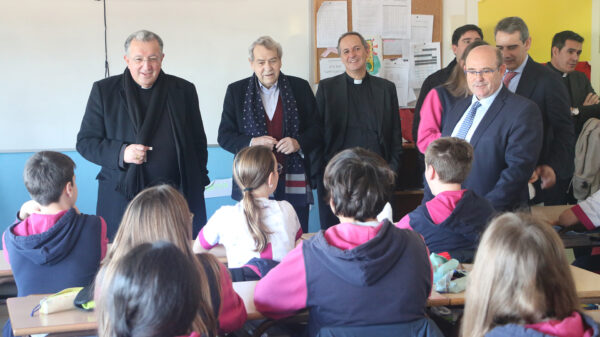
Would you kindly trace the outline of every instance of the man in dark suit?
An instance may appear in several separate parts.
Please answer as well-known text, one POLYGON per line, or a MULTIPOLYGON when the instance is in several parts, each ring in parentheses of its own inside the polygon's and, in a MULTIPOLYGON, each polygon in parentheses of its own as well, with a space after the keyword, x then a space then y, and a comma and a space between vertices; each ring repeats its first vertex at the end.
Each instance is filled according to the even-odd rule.
POLYGON ((527 183, 535 167, 542 144, 542 117, 535 103, 525 98, 513 94, 502 86, 502 78, 506 67, 503 63, 500 51, 489 45, 475 47, 467 57, 465 67, 468 85, 473 95, 458 101, 450 112, 444 115, 442 136, 451 136, 468 140, 474 149, 474 158, 471 171, 462 187, 471 190, 489 200, 497 211, 508 211, 527 205, 528 197, 527 183))
POLYGON ((320 81, 316 96, 318 111, 318 118, 323 134, 323 140, 315 156, 314 166, 316 170, 321 228, 325 229, 340 222, 331 211, 322 179, 325 166, 334 155, 345 149, 359 146, 374 152, 383 157, 394 171, 398 172, 401 163, 402 143, 398 101, 395 85, 387 80, 369 75, 366 70, 366 61, 369 50, 368 44, 360 34, 355 32, 348 32, 339 37, 337 49, 346 70, 343 74, 320 81))
POLYGON ((536 189, 536 197, 532 203, 543 202, 547 205, 566 204, 566 193, 574 168, 574 146, 575 140, 573 123, 570 117, 569 98, 566 87, 562 84, 559 76, 544 66, 535 62, 528 54, 532 41, 525 23, 520 17, 508 17, 501 20, 495 28, 495 35, 496 45, 503 55, 504 62, 507 68, 503 81, 510 91, 532 100, 538 105, 543 117, 543 147, 532 179, 541 178, 535 183, 536 189))
POLYGON ((548 67, 556 72, 560 75, 568 90, 570 101, 571 113, 575 126, 575 135, 578 136, 585 122, 590 118, 600 118, 600 99, 592 87, 590 81, 584 73, 575 70, 581 53, 584 40, 580 35, 572 31, 567 30, 558 33, 553 37, 551 51, 551 62, 547 63, 548 67))
POLYGON ((458 28, 453 32, 452 39, 452 50, 456 57, 445 67, 428 76, 424 81, 421 87, 414 111, 413 127, 412 131, 414 143, 416 143, 418 136, 418 129, 420 121, 420 111, 423 103, 429 91, 438 86, 443 84, 448 81, 449 77, 457 63, 457 59, 461 59, 463 53, 466 47, 472 42, 483 39, 483 34, 481 30, 477 25, 467 24, 458 28))
MULTIPOLYGON (((248 146, 265 146, 272 148, 282 169, 277 188, 274 194, 275 200, 287 200, 294 208, 300 221, 303 232, 308 232, 309 205, 313 203, 310 181, 310 164, 309 155, 321 140, 316 121, 316 102, 308 81, 297 77, 285 75, 280 72, 282 52, 281 45, 268 36, 262 36, 252 43, 249 49, 249 63, 254 72, 252 76, 233 83, 228 86, 224 101, 221 121, 218 133, 218 144, 233 154, 248 146)), ((232 190, 232 199, 241 200, 242 194, 238 186, 234 182, 232 190)))
POLYGON ((129 201, 140 191, 146 187, 163 183, 171 184, 183 193, 193 214, 194 234, 206 223, 206 214, 203 188, 209 183, 207 168, 207 145, 195 86, 187 81, 165 73, 160 69, 163 58, 163 43, 159 36, 149 31, 141 30, 130 35, 125 42, 125 60, 127 67, 123 74, 107 78, 94 83, 78 135, 76 148, 83 157, 102 167, 97 177, 99 185, 96 213, 106 220, 109 239, 113 238, 118 228, 123 213, 129 201))

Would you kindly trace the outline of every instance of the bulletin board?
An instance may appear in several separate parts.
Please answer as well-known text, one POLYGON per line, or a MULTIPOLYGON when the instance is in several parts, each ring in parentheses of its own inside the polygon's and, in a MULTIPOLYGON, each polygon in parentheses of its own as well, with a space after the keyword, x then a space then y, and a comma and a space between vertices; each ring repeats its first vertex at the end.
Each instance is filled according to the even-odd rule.
MULTIPOLYGON (((411 10, 412 14, 416 14, 433 15, 433 32, 432 41, 441 43, 442 35, 442 11, 443 5, 442 0, 412 0, 411 5, 411 10)), ((317 14, 322 3, 327 0, 314 0, 313 16, 314 30, 314 47, 315 53, 314 57, 315 63, 315 79, 317 83, 320 81, 320 68, 319 59, 322 58, 321 55, 327 48, 317 48, 317 14)), ((352 31, 352 0, 337 0, 340 1, 345 1, 347 4, 347 15, 348 31, 352 31)), ((384 54, 383 59, 391 59, 400 57, 403 55, 388 55, 384 54)), ((339 55, 332 53, 325 57, 334 58, 339 57, 339 55)), ((440 50, 442 50, 442 46, 440 46, 440 50)))

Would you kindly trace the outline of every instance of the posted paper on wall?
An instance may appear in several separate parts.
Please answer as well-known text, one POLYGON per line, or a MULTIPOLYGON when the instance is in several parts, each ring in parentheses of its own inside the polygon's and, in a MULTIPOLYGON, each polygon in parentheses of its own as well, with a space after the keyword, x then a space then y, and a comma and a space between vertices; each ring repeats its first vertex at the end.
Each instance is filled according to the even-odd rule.
POLYGON ((416 43, 427 43, 432 42, 433 28, 433 22, 434 18, 433 15, 411 15, 411 42, 416 43))
POLYGON ((410 59, 411 61, 410 88, 420 88, 424 80, 432 73, 440 69, 440 42, 433 42, 431 43, 419 43, 411 44, 411 52, 410 59))
POLYGON ((317 48, 336 47, 339 36, 348 31, 347 20, 347 1, 324 1, 319 8, 317 15, 317 48))
POLYGON ((345 71, 345 67, 342 62, 340 58, 321 58, 319 61, 319 66, 320 80, 338 75, 345 71))
POLYGON ((411 39, 411 0, 383 0, 382 5, 382 29, 381 36, 384 38, 407 39, 411 39))
POLYGON ((409 99, 409 90, 412 91, 409 87, 409 73, 410 63, 408 59, 399 58, 395 59, 385 59, 383 63, 384 65, 384 73, 383 77, 387 79, 395 84, 398 98, 398 102, 400 107, 404 107, 408 105, 409 99))
POLYGON ((406 39, 383 39, 383 51, 384 55, 401 55, 406 58, 408 58, 410 54, 410 40, 406 39))
POLYGON ((382 0, 352 0, 352 20, 353 30, 359 32, 363 35, 381 35, 382 29, 382 23, 383 17, 382 4, 382 0))

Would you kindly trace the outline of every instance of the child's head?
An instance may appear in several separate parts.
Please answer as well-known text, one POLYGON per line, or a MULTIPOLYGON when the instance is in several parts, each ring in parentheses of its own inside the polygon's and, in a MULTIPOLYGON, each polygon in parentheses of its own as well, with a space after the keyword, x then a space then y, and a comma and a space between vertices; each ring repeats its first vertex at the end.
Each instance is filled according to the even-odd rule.
MULTIPOLYGON (((461 184, 466 178, 470 171, 473 158, 473 148, 469 143, 462 139, 451 137, 441 137, 430 143, 425 153, 425 164, 428 171, 433 167, 441 183, 450 183, 461 184)), ((430 174, 426 174, 427 182, 431 180, 430 174)))
POLYGON ((239 151, 235 157, 233 165, 233 174, 236 182, 242 191, 243 195, 242 201, 249 231, 255 241, 256 251, 263 251, 266 247, 268 243, 268 236, 270 233, 261 220, 261 207, 257 204, 256 197, 267 197, 275 191, 279 179, 278 164, 276 159, 270 148, 263 146, 250 146, 239 151))
POLYGON ((135 247, 119 260, 111 262, 105 270, 103 283, 100 294, 97 296, 98 306, 99 337, 167 336, 179 336, 189 334, 200 307, 202 299, 200 291, 198 273, 194 272, 195 265, 192 260, 173 244, 162 241, 151 244, 147 243, 135 247))
POLYGON ((61 201, 64 192, 67 197, 65 200, 67 207, 73 207, 77 198, 77 191, 74 174, 75 163, 67 156, 61 153, 52 151, 42 151, 34 154, 26 163, 23 175, 25 185, 33 200, 44 206, 61 201))
POLYGON ((159 185, 145 189, 141 192, 131 201, 126 209, 111 248, 104 261, 105 265, 120 259, 135 247, 143 243, 151 243, 159 241, 167 241, 178 247, 189 259, 194 261, 200 282, 198 286, 204 299, 201 304, 200 314, 195 323, 196 329, 202 332, 210 332, 216 329, 217 321, 211 300, 211 293, 220 292, 220 288, 210 288, 210 275, 220 275, 220 265, 211 254, 202 254, 195 256, 192 249, 192 217, 185 199, 177 190, 168 185, 159 185), (209 268, 212 273, 206 273, 209 268))
POLYGON ((336 215, 354 219, 360 221, 375 219, 386 203, 390 198, 394 185, 395 174, 389 167, 385 160, 376 154, 362 148, 356 147, 340 152, 331 159, 326 167, 324 175, 324 185, 329 194, 330 201, 336 215))
POLYGON ((529 215, 524 214, 506 213, 494 219, 484 233, 476 255, 473 269, 469 276, 469 282, 467 286, 465 312, 462 324, 462 336, 482 336, 495 326, 511 323, 520 324, 529 324, 538 322, 547 318, 563 319, 571 315, 578 307, 578 301, 573 280, 561 240, 552 227, 537 221, 529 215))

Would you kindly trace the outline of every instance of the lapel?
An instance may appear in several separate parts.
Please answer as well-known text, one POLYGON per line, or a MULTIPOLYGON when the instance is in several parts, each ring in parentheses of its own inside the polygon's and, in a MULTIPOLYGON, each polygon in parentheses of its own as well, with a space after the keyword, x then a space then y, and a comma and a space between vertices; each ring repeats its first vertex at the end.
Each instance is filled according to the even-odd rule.
POLYGON ((345 138, 347 128, 348 116, 347 117, 348 111, 348 93, 346 74, 345 72, 333 79, 334 83, 333 87, 334 89, 332 96, 332 102, 331 106, 333 110, 332 113, 332 119, 334 126, 337 119, 339 127, 336 134, 332 133, 332 134, 337 142, 343 142, 345 138))
POLYGON ((478 142, 486 130, 491 124, 499 114, 502 109, 509 94, 508 90, 503 86, 501 90, 497 96, 481 121, 478 126, 470 140, 470 144, 475 148, 478 142))
POLYGON ((470 105, 472 100, 472 95, 458 101, 450 111, 448 114, 446 121, 443 121, 442 136, 451 136, 452 133, 457 124, 470 105))
POLYGON ((378 127, 378 133, 380 136, 380 138, 384 136, 382 134, 383 122, 383 114, 385 99, 385 89, 383 85, 384 83, 383 81, 379 81, 375 77, 370 75, 367 72, 367 75, 371 84, 371 92, 373 100, 373 105, 378 127))
POLYGON ((176 111, 185 111, 185 107, 183 103, 185 100, 183 90, 175 85, 172 85, 167 76, 165 76, 167 93, 167 112, 171 117, 172 124, 175 121, 173 120, 180 117, 178 116, 185 116, 185 114, 177 114, 176 111))
POLYGON ((520 95, 524 97, 530 97, 536 85, 538 74, 537 70, 535 67, 535 62, 530 55, 524 68, 517 87, 515 93, 520 95))
POLYGON ((128 110, 127 100, 123 86, 121 85, 119 92, 121 99, 121 105, 122 109, 127 115, 129 119, 131 125, 134 131, 134 135, 137 135, 139 131, 138 126, 135 121, 135 116, 134 118, 133 111, 128 110))

